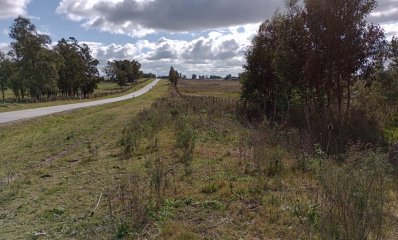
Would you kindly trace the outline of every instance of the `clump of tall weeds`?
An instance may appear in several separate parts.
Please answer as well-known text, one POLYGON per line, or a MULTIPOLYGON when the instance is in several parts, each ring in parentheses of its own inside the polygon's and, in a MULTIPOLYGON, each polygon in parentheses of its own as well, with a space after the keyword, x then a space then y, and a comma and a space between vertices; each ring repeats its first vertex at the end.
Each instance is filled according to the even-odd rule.
POLYGON ((140 237, 144 228, 151 222, 151 216, 154 210, 152 201, 148 190, 149 186, 145 180, 137 174, 132 174, 129 178, 121 180, 115 189, 108 191, 107 195, 108 215, 111 222, 112 232, 113 230, 116 239, 128 239, 132 238, 134 239, 140 237))
POLYGON ((183 163, 185 172, 186 175, 190 175, 192 172, 192 166, 193 156, 195 145, 196 139, 195 134, 193 130, 187 123, 184 117, 180 117, 177 121, 175 126, 176 142, 176 146, 181 152, 179 159, 180 157, 180 162, 183 163))
POLYGON ((332 161, 322 161, 317 177, 319 184, 319 199, 318 197, 319 218, 318 231, 321 239, 351 239, 355 240, 366 239, 383 239, 383 227, 384 219, 383 208, 385 201, 385 187, 387 179, 387 170, 386 157, 382 154, 369 150, 364 151, 355 149, 348 152, 344 163, 340 165, 332 161))

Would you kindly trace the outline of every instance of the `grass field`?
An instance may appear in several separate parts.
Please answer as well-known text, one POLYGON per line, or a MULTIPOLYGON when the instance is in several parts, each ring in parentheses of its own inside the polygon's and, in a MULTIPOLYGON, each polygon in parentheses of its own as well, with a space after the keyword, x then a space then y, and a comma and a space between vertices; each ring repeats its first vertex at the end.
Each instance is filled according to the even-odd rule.
MULTIPOLYGON (((92 99, 81 99, 83 100, 75 99, 70 100, 63 100, 47 102, 37 103, 29 103, 25 104, 17 103, 10 104, 6 103, 5 104, 0 102, 0 112, 5 112, 21 110, 35 108, 46 107, 58 105, 70 104, 82 102, 93 101, 92 99)), ((114 94, 99 98, 94 99, 97 100, 109 98, 116 97, 128 94, 128 93, 136 91, 144 87, 152 79, 141 79, 136 86, 132 87, 130 90, 123 93, 114 94)), ((115 87, 119 85, 112 83, 102 83, 96 91, 96 93, 112 92, 116 91, 115 87)), ((120 90, 120 87, 117 89, 120 90)))
MULTIPOLYGON (((117 83, 109 82, 102 82, 98 84, 98 88, 95 90, 95 94, 96 93, 113 92, 118 91, 121 89, 119 85, 117 83)), ((122 88, 125 88, 129 86, 126 86, 122 88)))
MULTIPOLYGON (((229 103, 215 103, 211 101, 176 97, 167 81, 162 81, 152 91, 136 99, 13 124, 0 126, 0 239, 229 239, 318 239, 319 235, 312 235, 313 225, 319 223, 318 206, 315 201, 320 195, 315 169, 319 166, 319 160, 303 160, 284 148, 281 142, 277 143, 276 139, 282 138, 283 142, 294 145, 294 134, 286 135, 270 130, 258 132, 240 122, 229 103)), ((386 239, 397 239, 398 225, 398 196, 394 182, 388 181, 385 208, 388 212, 383 232, 386 239)), ((212 87, 208 92, 204 91, 202 95, 210 96, 215 93, 212 87)), ((217 96, 225 94, 225 87, 217 96)), ((345 191, 347 185, 339 184, 345 191)))
POLYGON ((178 87, 181 93, 188 95, 198 95, 207 96, 222 97, 239 98, 241 89, 241 83, 238 81, 213 80, 212 80, 180 80, 178 87))
MULTIPOLYGON (((135 166, 130 164, 126 170, 126 164, 119 159, 118 155, 119 149, 117 140, 131 117, 144 108, 149 106, 154 100, 167 94, 168 85, 162 81, 154 90, 139 98, 123 102, 37 119, 26 122, 0 127, 0 179, 2 183, 0 191, 0 239, 25 239, 31 237, 37 232, 47 232, 46 239, 59 239, 72 238, 85 239, 90 238, 90 233, 96 231, 96 223, 101 222, 103 215, 90 217, 90 212, 94 207, 100 193, 116 183, 118 178, 135 166), (90 161, 89 146, 97 148, 98 154, 95 161, 90 161)), ((100 210, 104 211, 105 205, 100 210)))

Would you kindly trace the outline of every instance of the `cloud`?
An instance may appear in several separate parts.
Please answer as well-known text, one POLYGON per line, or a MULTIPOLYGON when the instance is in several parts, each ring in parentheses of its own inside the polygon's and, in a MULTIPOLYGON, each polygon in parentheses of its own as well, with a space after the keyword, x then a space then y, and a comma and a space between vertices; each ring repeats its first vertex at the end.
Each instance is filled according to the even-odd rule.
POLYGON ((74 21, 82 22, 83 26, 98 29, 102 31, 141 37, 156 31, 179 32, 208 30, 259 22, 269 17, 275 12, 277 8, 283 6, 284 0, 250 0, 249 2, 240 0, 78 0, 62 0, 57 8, 57 13, 66 15, 70 19, 74 21))
POLYGON ((377 6, 377 7, 370 15, 370 21, 376 23, 380 24, 384 24, 398 21, 398 0, 379 0, 377 6))
POLYGON ((4 43, 0 42, 0 51, 3 53, 7 54, 11 49, 10 44, 8 43, 4 43))
POLYGON ((139 40, 134 44, 117 45, 117 44, 104 45, 100 43, 90 42, 86 42, 92 50, 95 57, 99 60, 101 65, 105 66, 107 61, 112 60, 134 59, 140 62, 145 72, 152 72, 158 74, 166 74, 170 66, 175 66, 177 70, 189 76, 194 73, 199 74, 216 74, 224 76, 230 73, 235 74, 243 71, 242 66, 244 63, 244 53, 257 29, 259 24, 249 24, 238 27, 232 27, 207 33, 192 40, 175 40, 162 37, 157 41, 139 40))
POLYGON ((26 10, 27 6, 30 2, 30 0, 1 0, 0 3, 0 19, 14 18, 20 15, 25 15, 27 14, 26 10))

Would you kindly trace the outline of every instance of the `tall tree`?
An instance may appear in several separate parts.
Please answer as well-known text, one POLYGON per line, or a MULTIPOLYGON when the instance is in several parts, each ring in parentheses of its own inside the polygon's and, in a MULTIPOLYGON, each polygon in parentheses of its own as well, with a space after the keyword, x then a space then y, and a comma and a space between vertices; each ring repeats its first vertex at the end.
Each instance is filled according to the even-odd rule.
POLYGON ((376 6, 376 0, 354 0, 350 1, 340 0, 305 0, 306 25, 309 30, 311 45, 314 46, 312 50, 322 66, 321 78, 326 92, 328 110, 332 111, 332 105, 337 105, 339 119, 342 120, 343 106, 345 103, 348 114, 351 103, 351 89, 354 82, 359 71, 365 72, 367 68, 372 66, 374 58, 376 57, 378 48, 382 44, 384 37, 383 32, 377 27, 366 22, 367 17, 376 6))
POLYGON ((86 44, 82 44, 84 45, 80 48, 80 50, 84 65, 84 77, 81 84, 81 90, 84 96, 90 95, 93 94, 95 89, 96 89, 100 79, 99 76, 99 72, 97 67, 99 63, 99 61, 92 56, 90 48, 86 44))
POLYGON ((62 56, 64 60, 64 64, 59 68, 59 75, 60 77, 58 85, 60 92, 65 95, 70 96, 77 95, 83 78, 85 77, 85 64, 80 52, 80 47, 77 40, 74 38, 69 38, 68 40, 62 39, 58 42, 54 49, 58 54, 62 56))
MULTIPOLYGON (((303 7, 300 7, 297 0, 289 0, 287 7, 288 11, 284 14, 276 14, 272 19, 265 22, 261 25, 259 31, 247 53, 247 63, 245 67, 247 72, 247 79, 243 84, 242 98, 248 101, 256 102, 264 107, 269 114, 270 109, 285 111, 292 99, 297 99, 297 96, 316 112, 326 117, 337 115, 340 124, 344 119, 343 114, 345 104, 345 117, 350 112, 352 87, 355 82, 375 67, 379 53, 385 44, 384 35, 380 28, 366 22, 366 18, 375 6, 375 0, 305 0, 303 7)), ((277 111, 272 111, 274 116, 277 111)))
POLYGON ((45 91, 44 86, 48 85, 52 85, 52 81, 57 79, 56 68, 49 68, 43 71, 43 67, 47 64, 52 65, 52 58, 45 57, 49 54, 47 45, 51 43, 51 40, 49 36, 38 33, 35 26, 28 18, 18 17, 10 28, 10 32, 9 36, 14 40, 11 44, 14 54, 15 59, 18 65, 19 72, 18 77, 20 77, 18 86, 21 97, 24 98, 25 94, 25 89, 28 89, 31 97, 38 99, 42 97, 45 91))
POLYGON ((259 30, 246 54, 247 64, 243 67, 246 69, 248 78, 243 82, 242 89, 242 98, 249 102, 257 104, 264 110, 264 112, 270 115, 275 110, 277 93, 276 90, 279 84, 279 80, 273 67, 274 56, 278 41, 278 32, 277 30, 281 20, 281 16, 277 14, 270 20, 265 21, 260 27, 259 30))
POLYGON ((92 94, 97 87, 99 80, 99 72, 97 67, 100 62, 92 56, 90 48, 85 44, 79 45, 78 41, 72 37, 67 40, 63 39, 60 40, 54 50, 64 58, 64 62, 59 69, 60 80, 58 86, 62 94, 70 96, 81 94, 85 96, 92 94))
POLYGON ((5 99, 5 91, 7 90, 10 78, 12 76, 12 72, 10 66, 10 62, 7 58, 6 60, 4 53, 0 51, 0 86, 3 102, 5 99))

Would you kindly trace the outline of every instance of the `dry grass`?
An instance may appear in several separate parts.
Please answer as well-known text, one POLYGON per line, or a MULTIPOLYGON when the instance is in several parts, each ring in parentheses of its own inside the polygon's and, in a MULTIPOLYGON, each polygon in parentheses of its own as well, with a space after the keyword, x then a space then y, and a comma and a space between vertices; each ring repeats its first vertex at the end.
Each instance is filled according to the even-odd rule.
POLYGON ((202 96, 226 97, 235 98, 239 98, 241 89, 241 83, 238 81, 213 80, 212 80, 180 80, 178 86, 179 91, 182 93, 187 95, 202 96))

